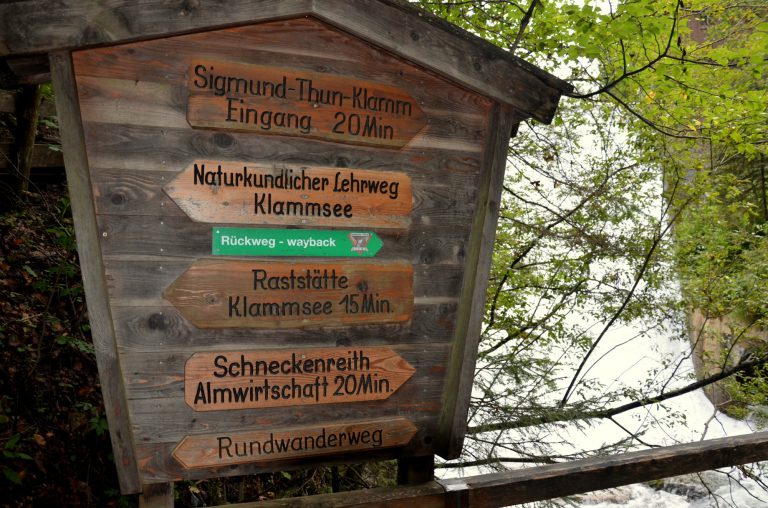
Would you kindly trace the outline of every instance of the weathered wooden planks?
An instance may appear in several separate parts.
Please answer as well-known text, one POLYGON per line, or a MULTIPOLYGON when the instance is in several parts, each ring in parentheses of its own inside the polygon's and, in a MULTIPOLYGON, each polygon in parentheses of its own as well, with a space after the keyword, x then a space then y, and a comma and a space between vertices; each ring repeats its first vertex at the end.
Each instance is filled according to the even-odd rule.
MULTIPOLYGON (((178 257, 196 257, 210 255, 212 236, 211 227, 201 227, 184 218, 171 214, 167 217, 102 215, 98 216, 104 254, 111 259, 126 259, 132 256, 149 256, 156 255, 178 257)), ((378 234, 384 243, 385 252, 376 257, 381 258, 397 257, 410 260, 415 264, 434 265, 438 264, 449 265, 463 264, 466 246, 462 242, 470 226, 462 223, 445 211, 434 216, 425 216, 406 233, 378 230, 378 234)))
POLYGON ((183 397, 190 408, 197 411, 214 411, 233 409, 269 408, 320 403, 336 404, 348 402, 349 397, 359 397, 358 402, 384 400, 395 397, 395 403, 407 403, 407 391, 429 390, 440 382, 444 373, 441 367, 449 347, 447 343, 412 344, 391 346, 329 345, 322 347, 270 347, 279 341, 265 341, 264 349, 216 349, 196 352, 165 350, 162 357, 150 352, 122 351, 121 359, 125 368, 126 390, 130 400, 147 399, 172 399, 183 397), (293 384, 290 376, 282 372, 264 374, 264 367, 287 368, 286 360, 313 359, 315 365, 321 359, 352 358, 351 363, 338 367, 334 361, 321 373, 322 364, 308 373, 301 364, 302 372, 297 374, 313 384, 321 374, 319 382, 328 381, 316 400, 296 393, 284 401, 281 393, 247 393, 248 400, 229 398, 233 388, 237 386, 248 387, 258 382, 262 387, 267 379, 271 387, 276 383, 282 387, 293 384), (359 386, 346 379, 351 375, 365 378, 359 386), (374 379, 388 379, 388 387, 381 383, 374 386, 374 379), (227 387, 214 395, 212 390, 216 386, 227 387), (419 372, 418 378, 410 381, 417 368, 419 372), (355 357, 366 359, 354 364, 355 357), (272 362, 280 360, 278 367, 272 362))
POLYGON ((114 325, 110 311, 102 255, 98 242, 98 232, 93 209, 93 198, 86 156, 81 149, 84 145, 84 134, 79 119, 78 99, 75 93, 73 64, 68 53, 58 53, 51 56, 52 78, 57 90, 57 108, 61 129, 68 184, 72 201, 72 210, 84 287, 86 292, 89 317, 106 412, 110 427, 110 436, 114 455, 120 471, 119 478, 121 490, 128 492, 140 492, 140 482, 132 436, 127 417, 128 409, 113 330, 114 325))
POLYGON ((357 343, 359 334, 366 333, 368 345, 447 343, 452 338, 458 303, 458 299, 443 298, 439 301, 429 300, 423 303, 418 300, 414 300, 413 317, 410 323, 359 325, 352 329, 334 327, 320 328, 286 329, 277 334, 273 331, 244 328, 217 329, 214 337, 212 331, 196 328, 171 304, 147 306, 113 306, 112 312, 115 317, 115 332, 122 351, 142 351, 158 354, 194 350, 199 351, 219 349, 223 343, 236 348, 252 347, 255 341, 266 341, 276 347, 289 347, 294 344, 306 346, 345 346, 357 343))
MULTIPOLYGON (((167 301, 162 298, 162 293, 191 266, 192 261, 188 258, 157 257, 140 260, 134 257, 124 257, 113 263, 109 260, 110 267, 107 273, 108 287, 113 306, 122 307, 157 305, 167 305, 167 301)), ((424 298, 453 298, 460 287, 462 272, 460 266, 418 264, 413 270, 413 300, 418 301, 424 298)), ((301 259, 284 261, 298 267, 301 263, 301 259)), ((263 262, 267 263, 275 259, 258 259, 255 266, 263 262)))
MULTIPOLYGON (((142 479, 148 481, 200 477, 217 465, 186 468, 169 455, 183 439, 215 430, 232 434, 293 426, 308 434, 308 421, 357 421, 362 417, 408 418, 419 437, 401 447, 404 453, 422 455, 433 450, 458 302, 456 297, 464 279, 466 244, 477 199, 479 174, 484 173, 484 147, 491 102, 311 19, 296 19, 81 52, 74 54, 105 271, 142 479), (366 227, 382 241, 375 260, 324 261, 212 255, 214 227, 234 225, 246 227, 366 227), (259 108, 310 116, 326 106, 332 114, 369 114, 373 108, 395 108, 381 114, 404 128, 383 144, 286 130, 279 135, 206 121, 221 117, 207 107, 223 98, 256 100, 259 108), (384 362, 387 368, 326 376, 215 377, 210 365, 217 358, 255 353, 274 359, 283 351, 322 351, 329 359, 352 352, 384 362), (270 202, 328 205, 328 217, 276 210, 270 202), (263 400, 267 381, 271 388, 307 390, 307 396, 263 400), (244 405, 220 398, 258 386, 261 398, 244 405), (256 80, 268 92, 245 93, 240 77, 256 80), (314 93, 318 108, 299 103, 314 93), (306 31, 306 39, 291 36, 296 30, 306 31)), ((231 466, 233 475, 289 465, 291 457, 272 457, 273 466, 253 458, 231 466)), ((374 455, 391 456, 391 451, 367 450, 374 455)))
POLYGON ((89 146, 89 162, 97 174, 102 171, 129 169, 139 174, 161 171, 178 172, 195 159, 211 159, 292 164, 311 164, 329 167, 407 171, 414 182, 420 179, 429 181, 434 185, 451 184, 443 180, 476 174, 481 163, 481 155, 474 150, 462 151, 455 146, 446 151, 420 147, 416 150, 384 151, 362 146, 345 145, 339 146, 310 139, 298 142, 288 137, 250 136, 246 134, 194 130, 188 127, 177 128, 127 125, 100 122, 89 122, 84 126, 86 134, 92 142, 89 146))
MULTIPOLYGON (((125 43, 73 52, 88 174, 93 194, 93 216, 120 378, 125 390, 139 480, 142 484, 226 474, 245 474, 306 464, 449 453, 460 435, 465 399, 456 403, 457 390, 469 396, 471 377, 459 384, 451 370, 471 371, 480 307, 468 300, 483 293, 482 279, 487 261, 504 147, 512 122, 526 116, 513 108, 526 103, 543 118, 556 99, 558 82, 521 68, 513 70, 490 60, 474 61, 475 69, 525 74, 522 81, 546 85, 526 96, 515 88, 512 108, 457 84, 468 78, 464 70, 443 70, 437 46, 444 43, 453 60, 467 61, 457 48, 471 48, 444 27, 402 16, 411 11, 387 2, 258 2, 268 14, 264 22, 238 23, 226 7, 224 28, 195 32, 196 21, 185 26, 192 32, 147 40, 142 19, 126 28, 116 17, 87 21, 126 33, 84 35, 86 41, 115 38, 125 43), (369 259, 354 259, 349 252, 291 251, 295 257, 275 257, 271 249, 223 249, 223 234, 230 243, 295 239, 351 240, 352 250, 363 251, 366 238, 377 241, 369 259), (244 453, 241 444, 274 442, 275 431, 302 450, 281 455, 244 453), (360 7, 408 21, 399 26, 382 19, 390 34, 376 34, 360 7), (319 429, 327 435, 356 435, 357 442, 318 450, 319 429), (420 48, 432 61, 402 59, 423 36, 420 48), (410 34, 398 43, 393 33, 410 34)), ((108 13, 128 12, 115 5, 108 13)))
POLYGON ((499 106, 492 114, 489 135, 496 139, 487 145, 486 162, 488 166, 479 189, 477 206, 467 252, 468 263, 461 295, 462 307, 456 322, 456 332, 445 393, 459 393, 458 397, 445 396, 447 410, 441 414, 440 448, 444 451, 444 457, 456 457, 460 454, 466 428, 466 416, 468 412, 481 327, 497 221, 501 202, 501 193, 506 165, 507 146, 506 141, 513 124, 513 118, 511 112, 499 106))
MULTIPOLYGON (((223 411, 194 411, 184 400, 182 392, 183 383, 179 386, 176 395, 165 397, 133 398, 129 400, 130 411, 138 420, 133 426, 133 434, 142 445, 161 444, 175 445, 186 435, 192 433, 203 433, 214 430, 246 431, 265 426, 293 426, 325 420, 330 421, 354 420, 362 417, 403 416, 413 422, 425 436, 435 437, 434 411, 439 411, 440 403, 439 396, 433 395, 442 382, 438 375, 419 380, 417 375, 406 383, 387 401, 362 401, 351 404, 295 405, 289 408, 283 407, 252 409, 231 409, 223 411), (158 419, 157 414, 162 414, 164 418, 158 419), (172 425, 173 419, 178 420, 172 425)), ((421 452, 431 443, 418 443, 421 452)))
POLYGON ((296 508, 326 506, 332 507, 361 508, 370 506, 440 508, 448 506, 469 506, 487 508, 515 505, 621 486, 633 483, 709 470, 732 464, 742 464, 763 460, 768 456, 768 433, 759 433, 628 453, 608 460, 603 457, 573 461, 559 464, 428 482, 417 486, 402 486, 362 490, 297 498, 237 504, 234 508, 296 508))
POLYGON ((0 54, 36 53, 68 48, 122 42, 143 38, 158 37, 215 27, 271 19, 314 15, 338 26, 352 34, 402 57, 416 61, 438 73, 445 73, 458 83, 516 108, 544 121, 551 120, 560 94, 572 89, 568 84, 485 42, 409 5, 400 2, 358 1, 337 0, 320 2, 305 0, 262 1, 257 4, 244 0, 230 1, 226 5, 202 3, 177 5, 158 0, 137 5, 131 2, 119 2, 108 10, 75 1, 34 0, 25 2, 13 2, 0 5, 1 35, 0 54))
MULTIPOLYGON (((88 119, 129 126, 149 126, 166 129, 184 128, 191 123, 201 125, 202 120, 196 116, 191 119, 185 117, 185 102, 188 89, 182 85, 170 85, 163 82, 151 82, 84 76, 79 78, 78 84, 84 95, 88 94, 94 107, 88 114, 88 119)), ((276 134, 291 135, 305 139, 334 139, 350 137, 362 140, 356 144, 377 146, 386 140, 381 137, 391 133, 382 126, 395 124, 382 124, 377 117, 356 116, 336 115, 336 111, 324 112, 320 119, 325 118, 324 134, 312 129, 311 116, 287 117, 287 112, 278 116, 273 109, 262 110, 263 118, 256 108, 245 103, 221 103, 217 100, 210 106, 198 112, 219 120, 225 125, 211 125, 223 134, 246 133, 255 131, 250 127, 238 127, 234 124, 241 123, 255 127, 259 134, 276 134), (295 123, 303 119, 307 126, 295 123)), ((414 131, 407 145, 415 148, 436 149, 451 151, 477 151, 478 146, 470 141, 482 141, 482 116, 467 114, 454 117, 449 109, 427 110, 431 117, 429 125, 414 131)), ((193 108, 209 104, 207 99, 191 98, 193 108)))

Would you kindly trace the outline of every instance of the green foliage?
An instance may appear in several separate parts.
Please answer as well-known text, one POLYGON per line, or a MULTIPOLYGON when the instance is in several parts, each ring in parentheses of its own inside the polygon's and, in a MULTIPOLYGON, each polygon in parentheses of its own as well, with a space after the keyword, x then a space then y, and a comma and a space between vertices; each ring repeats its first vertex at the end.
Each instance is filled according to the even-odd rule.
MULTIPOLYGON (((33 458, 26 453, 19 451, 19 441, 22 436, 17 433, 5 442, 3 449, 3 458, 7 460, 33 460, 33 458)), ((22 480, 19 474, 13 469, 4 464, 0 464, 0 467, 6 479, 17 485, 21 485, 22 480)))
POLYGON ((61 188, 28 195, 24 208, 0 215, 0 361, 5 366, 0 371, 0 442, 3 450, 0 465, 5 481, 0 482, 0 496, 8 506, 92 504, 102 506, 125 505, 125 500, 114 493, 117 484, 104 410, 101 399, 92 344, 88 331, 87 316, 68 199, 61 188))
MULTIPOLYGON (((553 126, 523 125, 512 144, 492 270, 469 435, 474 439, 465 450, 464 463, 502 467, 499 458, 520 462, 543 462, 625 450, 649 445, 644 435, 652 423, 669 429, 686 425, 685 414, 675 410, 672 401, 640 410, 612 413, 630 400, 648 400, 694 381, 694 372, 681 367, 692 354, 686 314, 696 308, 711 318, 728 316, 732 334, 707 360, 719 367, 735 364, 761 334, 768 304, 768 246, 766 242, 768 211, 765 180, 768 116, 768 4, 724 0, 622 0, 615 2, 557 0, 520 3, 491 1, 445 2, 422 0, 418 4, 574 84, 577 90, 562 102, 553 126), (680 354, 670 353, 653 365, 641 356, 621 354, 655 333, 679 339, 680 354), (567 435, 595 432, 605 444, 597 450, 584 450, 571 443, 567 435), (597 381, 595 369, 617 370, 616 380, 597 381), (608 426, 624 437, 601 438, 608 426), (532 3, 537 5, 530 20, 526 16, 532 3)), ((731 381, 744 414, 754 419, 765 393, 765 370, 758 369, 731 381)))

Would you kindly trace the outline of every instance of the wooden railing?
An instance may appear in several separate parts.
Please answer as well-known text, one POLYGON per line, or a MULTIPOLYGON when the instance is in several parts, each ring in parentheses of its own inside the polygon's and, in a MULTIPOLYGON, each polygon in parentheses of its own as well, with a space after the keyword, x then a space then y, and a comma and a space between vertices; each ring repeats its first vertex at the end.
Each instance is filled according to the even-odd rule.
POLYGON ((377 506, 433 508, 466 507, 491 508, 539 501, 669 477, 768 459, 768 431, 752 434, 705 441, 543 466, 469 477, 427 482, 419 485, 401 486, 234 505, 227 505, 233 508, 256 508, 373 507, 377 506))

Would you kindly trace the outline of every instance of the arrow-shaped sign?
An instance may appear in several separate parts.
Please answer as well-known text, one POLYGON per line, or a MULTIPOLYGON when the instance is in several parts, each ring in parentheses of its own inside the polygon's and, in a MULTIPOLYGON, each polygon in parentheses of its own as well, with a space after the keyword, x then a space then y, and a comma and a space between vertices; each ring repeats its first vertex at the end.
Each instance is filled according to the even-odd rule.
POLYGON ((230 433, 223 430, 214 434, 188 435, 173 449, 172 456, 185 468, 216 467, 247 463, 267 464, 271 462, 334 454, 374 450, 408 445, 418 430, 406 417, 394 417, 354 422, 324 424, 320 423, 312 426, 230 433))
POLYGON ((268 229, 215 227, 212 232, 212 255, 273 257, 298 256, 327 257, 374 257, 384 245, 375 232, 365 231, 316 230, 292 229, 268 229))
POLYGON ((311 72, 306 70, 242 64, 218 60, 197 62, 189 68, 189 95, 186 119, 192 127, 199 128, 304 137, 340 142, 396 148, 403 147, 427 125, 428 121, 418 102, 407 91, 391 85, 361 80, 354 77, 311 72), (251 80, 251 88, 236 83, 232 86, 233 77, 227 81, 226 93, 205 84, 211 84, 213 69, 220 76, 236 76, 241 84, 251 80), (273 85, 270 92, 252 89, 253 82, 273 85))
POLYGON ((361 347, 357 348, 331 348, 214 352, 198 352, 191 356, 185 367, 185 401, 195 411, 208 411, 370 401, 388 399, 414 374, 415 370, 408 362, 388 347, 361 347))
POLYGON ((369 261, 318 262, 308 260, 302 263, 258 260, 249 261, 218 258, 196 260, 163 294, 186 318, 199 328, 298 328, 310 326, 343 326, 366 323, 392 323, 408 321, 411 317, 413 306, 413 266, 406 262, 394 261, 381 262, 369 261))
POLYGON ((197 160, 181 171, 164 189, 174 202, 195 222, 227 224, 318 226, 353 228, 394 228, 403 229, 409 227, 412 204, 412 188, 410 176, 403 172, 310 166, 275 165, 233 161, 197 160))

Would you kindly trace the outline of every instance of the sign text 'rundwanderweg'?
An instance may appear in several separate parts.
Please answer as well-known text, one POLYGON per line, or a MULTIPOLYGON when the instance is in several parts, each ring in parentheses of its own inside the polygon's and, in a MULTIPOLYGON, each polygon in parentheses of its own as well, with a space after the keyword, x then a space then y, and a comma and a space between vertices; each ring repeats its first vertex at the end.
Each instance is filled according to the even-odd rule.
POLYGON ((197 160, 185 168, 163 189, 189 217, 196 222, 263 225, 404 228, 409 227, 412 205, 411 177, 401 172, 311 166, 265 165, 233 161, 197 160))
POLYGON ((361 347, 355 348, 303 348, 276 350, 212 352, 199 352, 192 355, 185 365, 185 401, 195 411, 206 411, 245 409, 382 400, 390 398, 416 371, 409 363, 389 347, 361 347))
POLYGON ((409 263, 397 261, 379 262, 303 262, 249 261, 214 258, 198 260, 164 291, 164 297, 198 328, 298 328, 310 326, 343 326, 356 324, 397 323, 411 320, 413 305, 413 268, 409 263))
POLYGON ((187 121, 194 127, 307 137, 333 141, 398 148, 407 144, 427 123, 426 117, 414 98, 404 91, 393 86, 361 80, 350 77, 324 74, 302 70, 241 64, 221 61, 200 61, 192 64, 189 68, 187 121))
POLYGON ((216 433, 187 435, 172 452, 173 457, 185 468, 215 467, 246 463, 264 464, 275 461, 362 451, 370 451, 408 445, 418 430, 409 419, 402 417, 391 417, 356 422, 334 423, 318 423, 311 426, 228 433, 224 431, 216 433))

